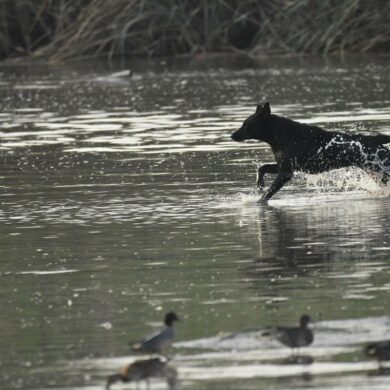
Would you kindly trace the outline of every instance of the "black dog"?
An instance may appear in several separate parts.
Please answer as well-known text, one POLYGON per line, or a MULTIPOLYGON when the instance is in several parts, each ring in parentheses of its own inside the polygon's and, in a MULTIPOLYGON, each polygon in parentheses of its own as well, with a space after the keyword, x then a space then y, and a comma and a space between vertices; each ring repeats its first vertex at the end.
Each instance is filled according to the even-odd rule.
POLYGON ((259 166, 256 184, 261 190, 264 186, 264 174, 269 173, 278 175, 270 187, 263 195, 261 199, 267 201, 291 179, 294 171, 299 171, 314 174, 343 167, 354 166, 359 167, 368 172, 378 174, 385 185, 390 177, 390 150, 383 145, 390 142, 390 136, 384 135, 377 135, 347 134, 338 132, 328 131, 318 127, 297 122, 286 118, 271 114, 270 104, 265 102, 264 106, 258 105, 255 113, 247 118, 240 129, 232 134, 231 138, 236 141, 241 141, 249 139, 254 139, 269 143, 274 154, 276 163, 259 166))

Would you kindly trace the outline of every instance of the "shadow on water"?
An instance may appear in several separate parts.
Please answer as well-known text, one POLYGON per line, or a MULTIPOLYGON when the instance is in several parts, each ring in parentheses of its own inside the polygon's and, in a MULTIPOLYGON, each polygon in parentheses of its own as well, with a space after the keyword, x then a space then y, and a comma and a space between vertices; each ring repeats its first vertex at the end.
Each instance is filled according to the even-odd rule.
POLYGON ((371 377, 380 376, 390 376, 390 368, 386 367, 377 367, 379 368, 375 371, 367 373, 369 374, 367 375, 371 377))
POLYGON ((284 360, 281 364, 292 364, 292 365, 296 364, 309 365, 314 363, 314 360, 312 356, 308 355, 300 355, 296 356, 291 356, 284 360))
POLYGON ((118 382, 127 383, 133 382, 138 388, 138 384, 143 381, 146 382, 147 387, 150 387, 150 380, 153 378, 160 378, 165 381, 169 390, 173 390, 177 389, 177 370, 170 365, 168 361, 165 361, 160 358, 151 358, 149 359, 137 360, 129 364, 122 369, 120 373, 110 375, 107 379, 106 390, 110 390, 111 387, 118 382))

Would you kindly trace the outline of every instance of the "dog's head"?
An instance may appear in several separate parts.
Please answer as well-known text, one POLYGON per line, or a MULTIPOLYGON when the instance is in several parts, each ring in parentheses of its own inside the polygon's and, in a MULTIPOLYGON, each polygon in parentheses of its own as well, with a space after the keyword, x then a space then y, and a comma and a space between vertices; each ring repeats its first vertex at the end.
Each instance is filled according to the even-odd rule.
POLYGON ((243 123, 240 129, 234 132, 230 137, 235 141, 242 141, 250 139, 255 139, 262 140, 269 119, 271 115, 271 110, 268 102, 263 105, 257 105, 256 112, 247 118, 243 123))

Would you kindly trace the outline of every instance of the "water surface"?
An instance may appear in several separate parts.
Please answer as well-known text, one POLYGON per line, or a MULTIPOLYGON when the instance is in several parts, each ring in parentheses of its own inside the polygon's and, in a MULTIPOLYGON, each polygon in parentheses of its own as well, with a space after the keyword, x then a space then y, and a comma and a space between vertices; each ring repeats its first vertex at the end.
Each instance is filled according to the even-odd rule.
MULTIPOLYGON (((256 163, 273 161, 268 145, 251 142, 234 143, 229 136, 261 101, 270 100, 273 112, 330 129, 389 134, 390 106, 388 58, 358 58, 344 60, 306 59, 258 60, 227 59, 176 63, 163 62, 131 64, 135 75, 127 77, 126 66, 84 63, 60 67, 8 66, 0 67, 0 95, 3 103, 0 118, 0 220, 1 224, 0 311, 0 383, 2 389, 102 389, 106 377, 133 359, 126 343, 159 326, 165 311, 173 309, 183 318, 170 363, 177 371, 179 389, 387 389, 389 376, 375 374, 378 366, 361 352, 366 342, 390 338, 389 294, 390 278, 389 188, 380 188, 359 170, 340 170, 316 176, 298 175, 266 205, 257 205, 259 195, 254 186, 256 163), (313 364, 285 364, 291 352, 261 332, 264 325, 295 324, 303 312, 316 319, 314 344, 302 352, 312 358, 313 364)), ((168 388, 163 380, 154 380, 151 388, 168 388)))

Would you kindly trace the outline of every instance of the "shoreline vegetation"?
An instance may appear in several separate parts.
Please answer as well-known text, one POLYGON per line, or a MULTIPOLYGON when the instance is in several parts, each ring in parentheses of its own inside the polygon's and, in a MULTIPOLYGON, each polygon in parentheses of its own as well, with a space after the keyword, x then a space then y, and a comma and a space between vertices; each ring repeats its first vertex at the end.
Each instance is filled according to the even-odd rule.
POLYGON ((223 53, 241 53, 253 56, 268 55, 332 54, 349 52, 362 53, 367 52, 390 53, 390 1, 386 0, 172 0, 0 0, 0 60, 36 60, 56 63, 83 58, 146 57, 161 57, 223 53))

